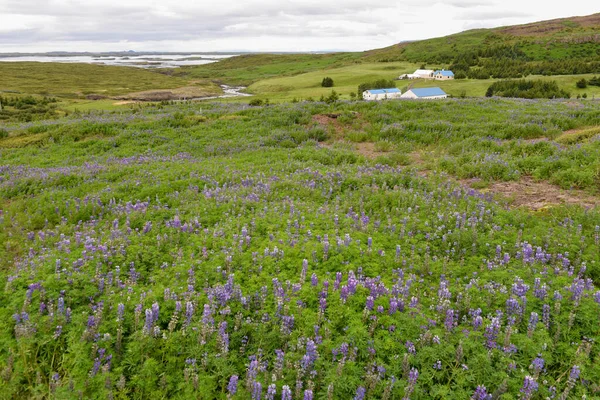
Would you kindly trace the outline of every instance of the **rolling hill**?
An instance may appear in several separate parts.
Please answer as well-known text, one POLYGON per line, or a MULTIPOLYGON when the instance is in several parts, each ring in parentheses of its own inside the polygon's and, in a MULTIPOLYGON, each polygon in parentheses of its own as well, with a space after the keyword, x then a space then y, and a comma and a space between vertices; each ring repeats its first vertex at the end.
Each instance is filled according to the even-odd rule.
POLYGON ((370 61, 404 61, 438 63, 448 63, 455 59, 457 54, 471 54, 499 58, 519 58, 529 61, 562 60, 575 58, 580 59, 598 59, 600 55, 600 12, 589 16, 564 18, 519 25, 487 29, 475 29, 443 37, 413 42, 405 42, 388 47, 365 52, 364 58, 370 61))

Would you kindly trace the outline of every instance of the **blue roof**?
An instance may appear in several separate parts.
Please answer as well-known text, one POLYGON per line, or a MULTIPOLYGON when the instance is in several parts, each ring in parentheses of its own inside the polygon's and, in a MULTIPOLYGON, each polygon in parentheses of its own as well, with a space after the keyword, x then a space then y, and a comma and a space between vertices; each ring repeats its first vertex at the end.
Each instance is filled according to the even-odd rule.
POLYGON ((421 98, 422 97, 430 97, 435 96, 446 95, 446 94, 441 88, 437 87, 431 87, 427 88, 415 88, 411 89, 412 93, 414 93, 417 97, 421 98))
POLYGON ((400 90, 396 88, 388 88, 384 89, 378 89, 368 90, 366 91, 372 94, 381 94, 396 93, 400 93, 400 90))
POLYGON ((435 71, 434 75, 441 74, 443 76, 454 76, 454 73, 452 71, 446 70, 438 70, 436 71, 435 71))

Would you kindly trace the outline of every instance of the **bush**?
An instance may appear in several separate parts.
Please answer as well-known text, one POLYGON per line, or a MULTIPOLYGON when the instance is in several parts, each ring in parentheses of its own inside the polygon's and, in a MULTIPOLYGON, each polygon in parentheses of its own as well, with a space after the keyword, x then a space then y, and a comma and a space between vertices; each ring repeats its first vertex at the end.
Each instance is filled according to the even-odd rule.
POLYGON ((585 78, 582 78, 582 79, 576 82, 576 87, 582 89, 588 88, 587 87, 588 84, 585 78))
POLYGON ((8 131, 6 129, 0 128, 0 139, 2 139, 8 137, 8 131))
POLYGON ((569 98, 570 94, 564 90, 560 89, 555 81, 527 80, 522 79, 520 80, 505 80, 496 82, 491 85, 486 92, 486 97, 496 96, 503 97, 525 98, 529 99, 542 98, 546 98, 550 99, 555 98, 569 98))
POLYGON ((324 77, 321 84, 322 87, 332 87, 334 86, 334 82, 332 78, 328 77, 324 77))
POLYGON ((262 99, 259 99, 258 98, 250 100, 249 105, 250 106, 262 106, 264 103, 262 99))

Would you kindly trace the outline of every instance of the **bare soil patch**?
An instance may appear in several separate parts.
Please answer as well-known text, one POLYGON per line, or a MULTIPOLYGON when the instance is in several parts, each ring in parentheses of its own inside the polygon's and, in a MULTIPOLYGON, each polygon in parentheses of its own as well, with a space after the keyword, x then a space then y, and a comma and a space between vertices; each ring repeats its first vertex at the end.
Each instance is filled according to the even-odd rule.
POLYGON ((317 124, 327 128, 331 127, 335 132, 339 134, 343 132, 344 128, 342 124, 337 120, 338 114, 317 114, 312 116, 312 121, 317 124))
MULTIPOLYGON (((537 181, 530 177, 523 177, 520 181, 498 182, 493 183, 487 188, 479 191, 494 194, 506 199, 512 207, 524 207, 534 210, 538 210, 562 204, 580 205, 586 207, 596 207, 600 205, 600 198, 588 194, 579 190, 566 190, 559 187, 543 181, 537 181)), ((476 180, 464 180, 460 182, 464 185, 472 186, 476 180)))
POLYGON ((364 143, 357 143, 356 146, 356 151, 360 154, 370 159, 374 159, 380 155, 381 155, 381 153, 376 151, 374 143, 366 142, 362 142, 364 143))
POLYGON ((116 97, 115 100, 132 101, 130 100, 141 101, 157 101, 180 100, 186 100, 207 97, 215 95, 214 91, 207 90, 206 88, 198 87, 188 86, 172 89, 164 89, 145 91, 132 93, 122 96, 116 97))

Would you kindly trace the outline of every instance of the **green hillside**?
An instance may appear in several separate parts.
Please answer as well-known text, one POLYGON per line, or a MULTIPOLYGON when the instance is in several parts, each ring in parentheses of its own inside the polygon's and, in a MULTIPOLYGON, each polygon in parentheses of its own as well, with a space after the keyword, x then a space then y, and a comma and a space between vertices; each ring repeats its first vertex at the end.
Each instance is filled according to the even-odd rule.
POLYGON ((439 38, 399 44, 384 48, 366 52, 364 58, 373 61, 404 61, 438 63, 447 63, 456 59, 458 55, 475 54, 481 57, 502 58, 517 58, 529 61, 562 60, 572 59, 597 60, 600 55, 600 13, 588 16, 558 19, 527 24, 489 29, 481 29, 471 30, 439 38))

